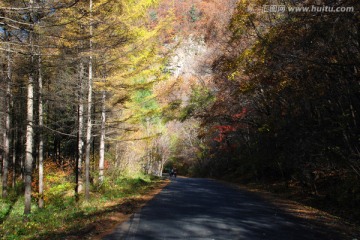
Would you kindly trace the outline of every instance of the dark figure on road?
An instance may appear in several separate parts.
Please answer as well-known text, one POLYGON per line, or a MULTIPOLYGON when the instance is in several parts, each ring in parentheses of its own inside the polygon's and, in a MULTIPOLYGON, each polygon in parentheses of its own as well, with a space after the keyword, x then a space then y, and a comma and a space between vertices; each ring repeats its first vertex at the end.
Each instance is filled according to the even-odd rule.
POLYGON ((176 168, 172 168, 170 172, 170 177, 175 177, 175 179, 177 175, 176 168))

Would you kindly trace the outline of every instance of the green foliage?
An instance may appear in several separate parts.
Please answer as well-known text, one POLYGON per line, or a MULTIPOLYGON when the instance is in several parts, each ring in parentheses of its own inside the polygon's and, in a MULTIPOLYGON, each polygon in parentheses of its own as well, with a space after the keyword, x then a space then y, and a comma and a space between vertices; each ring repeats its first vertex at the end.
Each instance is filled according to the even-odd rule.
POLYGON ((186 107, 183 108, 180 116, 180 120, 183 121, 192 116, 196 116, 196 114, 199 114, 206 110, 215 100, 215 97, 210 90, 202 87, 194 87, 192 91, 189 102, 186 107))
POLYGON ((155 179, 152 179, 148 176, 140 174, 137 176, 128 177, 124 176, 120 176, 114 179, 108 180, 110 179, 106 179, 105 183, 104 183, 106 187, 101 188, 100 192, 103 194, 102 198, 107 199, 112 199, 119 198, 127 196, 131 196, 139 194, 145 188, 155 179))
POLYGON ((144 109, 144 111, 150 111, 155 109, 159 107, 158 106, 155 99, 154 98, 151 91, 148 89, 142 89, 144 90, 139 90, 134 93, 132 98, 135 103, 138 104, 140 109, 144 109))
POLYGON ((11 209, 11 202, 7 200, 3 199, 1 199, 0 202, 0 221, 2 221, 7 215, 11 209))
POLYGON ((149 15, 150 15, 151 20, 154 21, 158 20, 157 12, 155 11, 151 11, 149 15))
POLYGON ((16 201, 12 203, 1 200, 0 203, 2 216, 7 215, 0 230, 0 234, 3 239, 48 239, 57 234, 66 235, 66 232, 80 229, 92 221, 96 221, 96 213, 100 213, 107 209, 106 204, 109 201, 115 201, 121 198, 140 195, 157 183, 158 179, 143 175, 129 177, 121 177, 110 180, 105 177, 105 183, 106 187, 92 194, 96 195, 88 202, 82 200, 78 203, 75 202, 74 196, 70 196, 62 195, 67 188, 66 184, 63 183, 58 186, 52 186, 51 191, 58 196, 57 199, 53 198, 47 200, 45 209, 39 209, 34 202, 32 208, 32 213, 28 216, 28 220, 24 225, 23 218, 24 198, 19 196, 16 201), (7 211, 11 208, 10 212, 7 211))
POLYGON ((189 18, 190 22, 195 22, 199 20, 201 16, 201 13, 196 9, 195 5, 192 5, 191 9, 189 11, 189 18))
POLYGON ((156 99, 153 94, 151 90, 147 89, 142 89, 134 92, 131 97, 131 102, 128 103, 127 106, 131 107, 134 112, 135 112, 130 121, 132 123, 136 123, 149 124, 149 120, 153 125, 153 123, 158 122, 160 114, 160 109, 156 99))

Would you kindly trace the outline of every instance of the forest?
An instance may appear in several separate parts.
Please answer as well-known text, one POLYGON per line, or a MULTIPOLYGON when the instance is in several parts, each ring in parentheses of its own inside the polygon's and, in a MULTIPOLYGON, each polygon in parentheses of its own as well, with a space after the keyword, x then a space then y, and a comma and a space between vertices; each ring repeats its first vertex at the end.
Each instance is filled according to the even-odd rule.
POLYGON ((356 0, 272 0, 31 0, 0 0, 0 157, 1 163, 0 236, 4 239, 48 239, 63 231, 81 229, 91 220, 88 216, 104 210, 106 204, 131 196, 140 195, 162 182, 163 174, 176 167, 179 175, 220 179, 266 190, 324 210, 355 223, 360 223, 360 47, 360 2, 356 0), (322 6, 345 10, 341 12, 326 11, 322 6), (56 220, 49 221, 49 214, 56 220))

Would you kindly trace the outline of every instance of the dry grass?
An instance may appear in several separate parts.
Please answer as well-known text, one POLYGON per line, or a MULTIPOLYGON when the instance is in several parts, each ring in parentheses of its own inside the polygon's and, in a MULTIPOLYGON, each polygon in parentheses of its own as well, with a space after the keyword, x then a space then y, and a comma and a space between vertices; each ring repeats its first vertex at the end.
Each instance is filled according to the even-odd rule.
POLYGON ((160 182, 147 191, 140 196, 126 198, 113 201, 107 202, 105 207, 106 211, 101 212, 92 217, 94 221, 89 224, 87 224, 84 228, 77 232, 71 233, 65 238, 69 240, 82 238, 81 239, 101 240, 101 239, 115 230, 116 226, 128 220, 134 213, 138 211, 149 201, 162 190, 165 186, 169 184, 169 180, 165 180, 160 182))

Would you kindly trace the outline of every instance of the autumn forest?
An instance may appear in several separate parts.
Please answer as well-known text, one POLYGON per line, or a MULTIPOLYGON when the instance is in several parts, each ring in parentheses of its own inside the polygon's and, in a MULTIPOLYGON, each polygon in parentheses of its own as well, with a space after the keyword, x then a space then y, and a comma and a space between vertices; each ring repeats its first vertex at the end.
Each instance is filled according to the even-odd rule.
POLYGON ((148 190, 162 183, 171 169, 176 168, 179 175, 223 180, 266 190, 323 210, 354 223, 360 223, 360 43, 360 2, 356 0, 312 0, 306 1, 224 0, 0 0, 0 154, 1 166, 0 235, 5 239, 54 239, 59 230, 66 232, 82 229, 92 220, 87 216, 104 210, 107 204, 132 196, 145 194, 148 190), (298 7, 327 6, 350 10, 342 12, 293 10, 298 7), (48 215, 53 215, 54 220, 49 222, 48 215))

